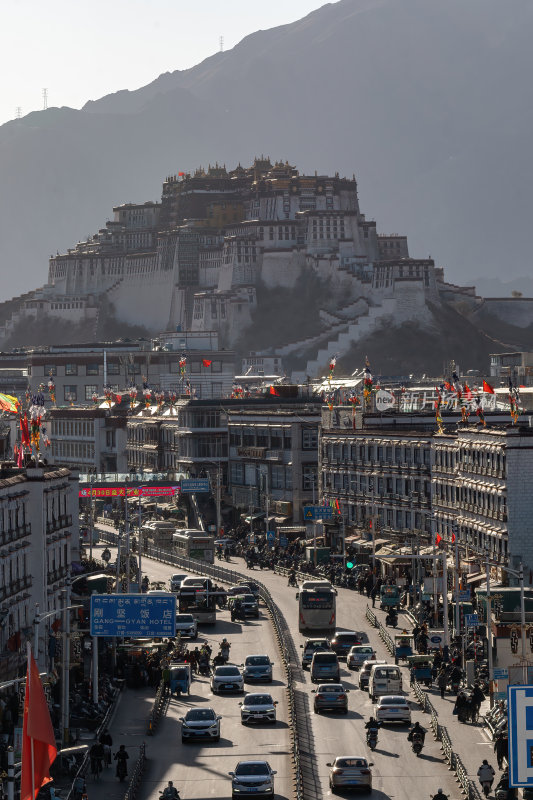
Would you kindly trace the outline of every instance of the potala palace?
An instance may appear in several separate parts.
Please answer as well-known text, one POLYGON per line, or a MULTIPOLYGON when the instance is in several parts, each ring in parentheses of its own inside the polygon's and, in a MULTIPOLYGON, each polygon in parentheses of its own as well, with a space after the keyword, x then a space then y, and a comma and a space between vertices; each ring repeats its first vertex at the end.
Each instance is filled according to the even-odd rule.
MULTIPOLYGON (((149 334, 166 330, 217 331, 222 346, 233 347, 252 321, 258 304, 258 285, 287 292, 312 273, 324 281, 334 299, 316 315, 316 335, 300 340, 295 319, 294 337, 276 350, 282 356, 304 351, 318 353, 307 365, 307 374, 314 377, 334 352, 340 355, 379 326, 413 320, 431 328, 433 321, 431 307, 443 303, 466 303, 474 312, 483 300, 476 297, 474 289, 445 284, 442 270, 430 259, 410 258, 406 235, 378 233, 376 223, 367 219, 360 209, 356 179, 321 175, 301 175, 294 166, 260 157, 248 168, 239 166, 230 171, 218 165, 165 178, 160 202, 121 205, 113 209, 113 217, 98 233, 63 253, 50 257, 47 285, 25 296, 0 331, 5 341, 17 324, 29 317, 43 316, 73 322, 94 322, 95 330, 102 307, 112 310, 118 322, 143 326, 149 334)), ((503 318, 507 317, 506 303, 502 301, 490 311, 503 318)), ((530 301, 524 301, 524 326, 532 320, 530 301)))

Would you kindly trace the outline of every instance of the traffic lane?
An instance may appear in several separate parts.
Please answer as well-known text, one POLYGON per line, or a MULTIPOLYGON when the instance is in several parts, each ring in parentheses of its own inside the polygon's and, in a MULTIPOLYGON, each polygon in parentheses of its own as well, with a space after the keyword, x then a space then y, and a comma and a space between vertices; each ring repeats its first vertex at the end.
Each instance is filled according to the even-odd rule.
MULTIPOLYGON (((231 780, 227 773, 234 769, 239 760, 266 759, 277 772, 275 779, 276 798, 289 798, 292 794, 292 774, 285 675, 270 619, 262 603, 259 620, 232 623, 228 610, 217 611, 217 622, 215 626, 200 626, 198 640, 190 641, 190 648, 201 646, 202 641, 208 641, 215 655, 223 636, 231 642, 230 662, 241 665, 248 654, 268 654, 274 663, 272 684, 245 684, 245 692, 262 691, 270 693, 277 702, 277 725, 242 726, 240 720, 240 702, 244 695, 212 695, 207 677, 196 676, 191 687, 191 695, 171 698, 154 739, 147 742, 149 768, 143 779, 139 793, 140 800, 153 800, 171 779, 178 788, 183 798, 231 797, 231 780), (195 705, 212 707, 222 715, 220 743, 189 743, 182 746, 180 717, 195 705)), ((167 582, 177 568, 143 557, 142 568, 152 581, 162 580, 167 582)), ((112 558, 116 557, 116 548, 110 547, 112 558)))
MULTIPOLYGON (((357 675, 346 668, 346 662, 341 659, 341 683, 350 690, 348 716, 327 713, 312 716, 312 727, 318 776, 324 797, 329 794, 329 770, 325 764, 339 755, 361 755, 374 762, 373 773, 374 793, 382 792, 388 796, 411 799, 415 792, 420 797, 420 788, 433 795, 440 786, 451 797, 456 793, 456 784, 451 776, 438 745, 429 731, 429 720, 409 693, 409 682, 407 669, 402 670, 404 688, 410 702, 413 722, 417 720, 428 730, 424 751, 418 759, 412 752, 411 745, 407 740, 407 726, 388 726, 380 729, 378 748, 373 754, 367 750, 364 724, 375 711, 368 694, 357 688, 357 675)), ((366 619, 367 598, 349 590, 339 590, 337 605, 337 628, 364 631, 367 639, 376 651, 378 657, 390 662, 391 658, 377 632, 366 619)), ((298 608, 294 590, 287 587, 285 577, 265 570, 259 578, 271 592, 285 617, 298 650, 306 637, 298 631, 298 608)), ((313 696, 309 672, 305 671, 296 685, 308 692, 309 708, 313 707, 313 696)), ((244 563, 240 569, 249 574, 244 563)))
MULTIPOLYGON (((149 750, 150 770, 143 780, 140 796, 141 800, 156 797, 155 788, 162 789, 168 780, 173 780, 184 798, 231 797, 231 782, 228 772, 234 769, 239 760, 266 759, 276 771, 276 795, 281 798, 291 796, 292 776, 289 754, 290 748, 286 694, 283 672, 271 625, 267 617, 251 622, 235 625, 228 621, 228 612, 222 612, 220 621, 231 626, 232 633, 227 637, 231 643, 230 662, 240 665, 246 656, 255 653, 268 653, 274 663, 272 684, 245 684, 245 691, 264 691, 270 693, 277 702, 277 725, 242 726, 240 719, 240 705, 244 694, 212 694, 208 677, 198 676, 191 686, 191 696, 171 697, 167 710, 154 741, 149 750), (181 743, 181 727, 179 719, 188 709, 197 706, 211 707, 222 716, 220 743, 209 742, 181 743)), ((220 623, 214 628, 202 630, 202 637, 216 650, 223 635, 216 630, 220 623)))

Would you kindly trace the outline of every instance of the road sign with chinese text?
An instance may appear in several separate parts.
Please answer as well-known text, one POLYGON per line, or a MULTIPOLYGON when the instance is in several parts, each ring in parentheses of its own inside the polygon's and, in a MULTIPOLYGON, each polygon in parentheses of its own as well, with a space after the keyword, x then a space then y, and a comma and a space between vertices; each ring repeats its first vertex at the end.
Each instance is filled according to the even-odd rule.
POLYGON ((183 479, 181 482, 181 491, 184 493, 209 492, 210 489, 209 484, 209 479, 205 478, 206 479, 183 479))
POLYGON ((313 521, 327 519, 331 519, 333 516, 333 508, 329 506, 307 506, 303 508, 304 521, 313 521))
POLYGON ((479 624, 479 618, 477 614, 465 614, 465 626, 468 627, 477 627, 479 624))
POLYGON ((144 638, 163 637, 175 637, 176 596, 168 592, 168 596, 159 595, 129 594, 95 594, 91 596, 90 623, 91 635, 96 636, 144 638))

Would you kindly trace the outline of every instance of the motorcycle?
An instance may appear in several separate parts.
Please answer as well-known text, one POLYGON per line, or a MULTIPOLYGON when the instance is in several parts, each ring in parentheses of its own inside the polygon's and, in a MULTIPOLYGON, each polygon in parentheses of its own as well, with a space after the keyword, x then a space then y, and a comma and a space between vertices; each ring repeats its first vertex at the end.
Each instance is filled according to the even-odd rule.
POLYGON ((372 728, 367 731, 366 738, 367 744, 370 749, 374 751, 377 745, 378 737, 378 733, 376 728, 372 728))
POLYGON ((414 736, 412 742, 412 750, 418 758, 423 748, 423 740, 421 736, 414 736))
POLYGON ((482 787, 483 793, 486 798, 489 794, 492 786, 493 780, 482 780, 484 781, 480 781, 480 783, 482 787))
POLYGON ((233 622, 237 620, 243 621, 247 620, 244 611, 240 609, 233 607, 231 611, 231 621, 233 622))
POLYGON ((290 587, 296 588, 297 586, 297 581, 295 576, 291 575, 289 577, 288 584, 286 584, 290 587))
POLYGON ((230 650, 230 646, 226 646, 221 646, 219 650, 219 655, 223 662, 223 663, 227 663, 229 659, 230 650))
POLYGON ((175 787, 173 787, 174 791, 170 793, 167 787, 159 793, 160 800, 181 800, 179 792, 175 787))
POLYGON ((125 759, 118 759, 117 764, 116 773, 118 778, 120 782, 123 782, 127 775, 127 765, 125 759))

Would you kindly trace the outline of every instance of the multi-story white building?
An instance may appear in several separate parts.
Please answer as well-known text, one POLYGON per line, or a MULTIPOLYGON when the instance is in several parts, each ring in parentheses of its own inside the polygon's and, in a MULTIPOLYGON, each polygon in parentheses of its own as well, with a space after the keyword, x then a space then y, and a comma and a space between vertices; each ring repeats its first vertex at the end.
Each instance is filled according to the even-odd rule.
MULTIPOLYGON (((26 658, 25 640, 33 641, 35 616, 38 611, 42 614, 61 607, 61 594, 67 585, 72 561, 79 559, 78 490, 78 474, 62 468, 50 466, 19 469, 10 464, 1 464, 0 469, 0 681, 15 676, 26 658)), ((49 626, 54 617, 41 625, 39 647, 42 655, 46 652, 49 626)))
POLYGON ((126 442, 126 419, 129 398, 124 397, 120 406, 106 407, 105 402, 98 407, 87 408, 73 407, 51 408, 48 413, 48 424, 50 428, 51 450, 53 462, 85 473, 93 471, 100 473, 125 473, 127 469, 126 442))

